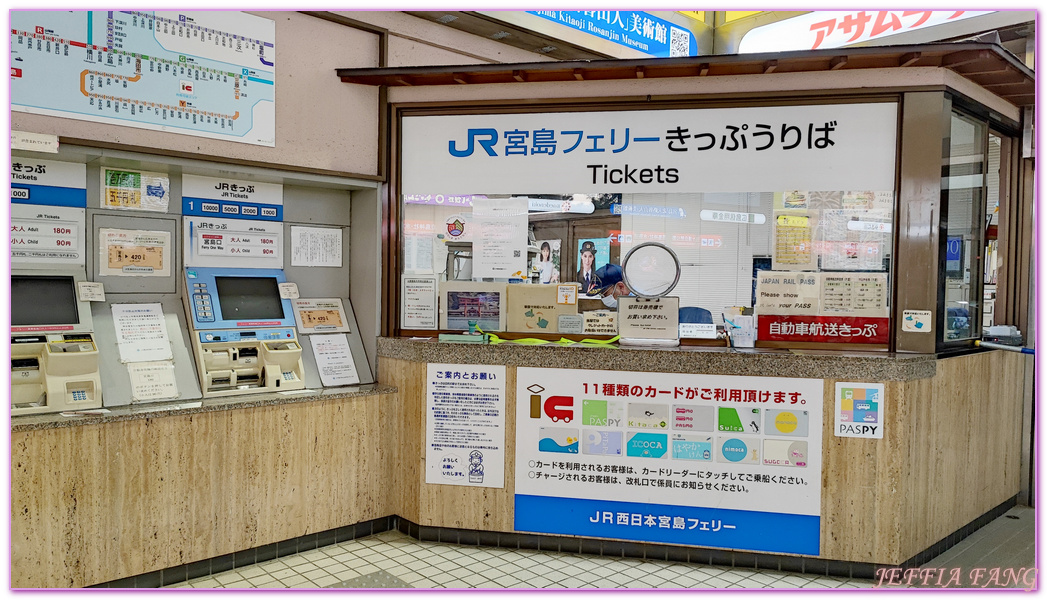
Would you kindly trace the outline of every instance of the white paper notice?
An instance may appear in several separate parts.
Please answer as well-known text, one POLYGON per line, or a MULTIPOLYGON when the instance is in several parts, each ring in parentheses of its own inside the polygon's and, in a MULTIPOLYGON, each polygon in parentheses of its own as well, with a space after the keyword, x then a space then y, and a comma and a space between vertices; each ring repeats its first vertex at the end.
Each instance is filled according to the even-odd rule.
POLYGON ((102 283, 98 282, 77 281, 79 299, 83 302, 105 302, 104 287, 102 283))
POLYGON ((169 276, 171 271, 170 253, 171 249, 171 233, 163 231, 145 231, 102 228, 99 232, 99 275, 106 276, 169 276))
POLYGON ((427 367, 425 483, 500 488, 504 487, 506 370, 505 365, 466 365, 429 363, 427 367))
POLYGON ((296 226, 291 226, 291 263, 294 266, 342 267, 342 234, 341 229, 333 228, 320 228, 296 226))
POLYGON ((524 278, 527 272, 528 218, 527 198, 474 200, 473 215, 475 221, 473 243, 473 278, 491 277, 496 278, 524 278))
POLYGON ((434 265, 433 258, 433 241, 435 237, 431 231, 410 231, 405 231, 404 238, 405 249, 404 253, 405 271, 413 273, 432 273, 434 265))
POLYGON ((437 329, 437 286, 435 277, 414 277, 404 275, 403 280, 402 296, 403 302, 403 310, 401 314, 401 327, 408 329, 437 329))
POLYGON ((134 401, 147 401, 176 398, 179 394, 177 388, 173 361, 157 361, 132 363, 127 365, 131 383, 132 397, 134 401))
POLYGON ((170 360, 173 356, 161 304, 112 304, 113 321, 116 332, 121 362, 125 363, 170 360))
POLYGON ((360 381, 350 349, 347 336, 342 334, 309 335, 310 341, 322 383, 326 387, 330 387, 356 384, 360 381))

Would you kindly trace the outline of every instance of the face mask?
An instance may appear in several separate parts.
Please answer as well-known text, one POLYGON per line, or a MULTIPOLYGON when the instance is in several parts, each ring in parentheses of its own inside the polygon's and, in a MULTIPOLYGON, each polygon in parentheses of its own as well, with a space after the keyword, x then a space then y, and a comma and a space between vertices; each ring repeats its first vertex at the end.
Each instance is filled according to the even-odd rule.
POLYGON ((616 298, 614 298, 612 294, 601 298, 601 300, 605 306, 609 308, 616 309, 618 304, 616 298))

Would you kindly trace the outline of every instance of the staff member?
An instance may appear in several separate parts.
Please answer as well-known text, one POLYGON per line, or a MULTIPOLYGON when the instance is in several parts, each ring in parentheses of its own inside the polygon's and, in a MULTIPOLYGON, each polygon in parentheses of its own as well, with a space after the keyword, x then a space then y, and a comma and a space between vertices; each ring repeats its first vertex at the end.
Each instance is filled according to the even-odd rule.
POLYGON ((595 244, 591 241, 584 241, 581 247, 581 267, 577 274, 577 280, 582 286, 581 291, 587 295, 603 287, 600 277, 598 276, 594 267, 596 249, 595 244))

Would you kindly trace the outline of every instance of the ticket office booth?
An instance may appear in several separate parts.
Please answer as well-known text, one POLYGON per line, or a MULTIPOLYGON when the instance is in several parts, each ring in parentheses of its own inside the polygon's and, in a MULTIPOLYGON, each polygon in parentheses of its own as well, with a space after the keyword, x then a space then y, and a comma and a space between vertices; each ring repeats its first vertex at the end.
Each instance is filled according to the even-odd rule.
POLYGON ((350 195, 358 182, 323 181, 253 168, 238 171, 198 161, 65 145, 57 156, 15 151, 12 168, 12 246, 13 415, 120 407, 233 395, 372 383, 374 377, 349 295, 351 258, 349 251, 350 195), (215 322, 223 309, 258 313, 215 322), (237 201, 220 200, 223 193, 237 201))
MULTIPOLYGON (((858 49, 848 64, 820 71, 820 53, 795 53, 795 62, 766 70, 786 77, 749 77, 743 92, 717 93, 717 74, 741 75, 765 63, 734 56, 699 64, 705 94, 671 95, 671 81, 687 79, 687 68, 640 64, 595 69, 485 68, 456 83, 451 69, 342 69, 338 73, 349 83, 389 83, 404 102, 397 104, 398 200, 390 205, 397 241, 388 247, 398 272, 387 277, 387 293, 398 318, 386 319, 385 335, 421 334, 432 326, 405 315, 403 279, 434 278, 439 313, 444 311, 443 283, 464 279, 452 258, 469 248, 473 282, 531 282, 543 256, 522 251, 505 260, 526 277, 496 277, 489 267, 476 277, 478 240, 490 218, 476 208, 515 200, 526 214, 524 246, 532 250, 544 243, 553 251, 557 282, 577 280, 585 241, 595 242, 594 269, 618 266, 632 248, 651 241, 667 244, 680 259, 679 305, 705 308, 721 329, 725 311, 738 306, 754 309, 759 331, 757 347, 847 348, 930 353, 968 347, 982 335, 984 286, 1011 302, 994 304, 993 320, 1026 329, 1029 287, 1017 281, 997 293, 994 281, 1023 267, 1031 242, 1023 217, 1031 188, 1022 173, 1024 108, 1030 106, 1029 70, 1005 51, 981 43, 958 47, 925 45, 918 60, 898 50, 858 49), (667 92, 635 103, 628 94, 600 93, 600 102, 558 98, 551 89, 538 106, 514 104, 511 82, 543 93, 569 76, 581 91, 603 89, 614 79, 634 92, 647 85, 667 92), (461 82, 507 83, 494 98, 458 108, 447 105, 469 95, 461 82), (770 81, 802 78, 828 87, 825 93, 775 92, 770 81), (932 76, 924 86, 886 93, 886 81, 915 71, 932 76), (833 90, 861 74, 881 76, 885 83, 860 93, 833 90), (928 237, 911 234, 916 203, 934 223, 928 237), (1005 89, 968 64, 994 67, 1016 80, 1005 89), (932 178, 939 195, 905 187, 932 178), (947 73, 951 84, 922 94, 947 73), (976 101, 990 89, 1002 94, 976 101)), ((687 344, 723 345, 722 341, 695 339, 687 344)), ((582 302, 577 310, 606 307, 582 302)))
MULTIPOLYGON (((997 218, 996 242, 1014 254, 991 267, 1014 276, 1005 293, 998 282, 994 320, 1026 330, 1029 286, 1018 281, 1032 242, 1024 220, 1032 190, 1022 145, 1033 99, 1032 72, 1007 52, 986 44, 948 44, 648 61, 633 61, 338 70, 347 84, 388 85, 396 178, 388 206, 385 339, 381 340, 380 381, 400 386, 406 411, 428 414, 435 399, 409 382, 455 368, 507 366, 506 413, 515 414, 515 446, 506 449, 506 477, 515 476, 515 493, 463 489, 469 482, 442 481, 428 465, 405 482, 426 490, 403 516, 429 526, 673 543, 746 552, 776 552, 852 563, 910 564, 977 519, 1013 502, 1019 490, 1023 360, 1012 353, 975 351, 972 342, 980 337, 988 219, 997 218), (755 317, 756 349, 729 349, 723 339, 680 335, 683 348, 671 351, 452 345, 407 338, 462 331, 456 310, 464 296, 502 314, 485 314, 486 328, 504 338, 611 338, 587 329, 588 315, 608 311, 607 295, 580 298, 571 309, 582 317, 582 331, 540 331, 512 328, 514 289, 512 274, 535 267, 524 262, 526 246, 559 246, 558 281, 577 281, 587 246, 604 275, 633 248, 652 241, 671 247, 680 262, 679 306, 708 310, 717 328, 732 327, 732 309, 743 308, 755 317), (677 510, 735 506, 803 526, 805 544, 766 546, 766 536, 671 538, 602 517, 667 503, 677 510), (708 455, 710 474, 742 475, 758 482, 804 481, 783 494, 747 491, 744 499, 709 488, 685 501, 635 488, 644 485, 612 474, 694 466, 708 455), (563 456, 546 452, 570 453, 562 475, 570 481, 574 461, 601 474, 597 485, 542 489, 533 477, 556 476, 563 456), (472 282, 452 281, 443 253, 463 236, 472 237, 472 282), (695 392, 694 404, 618 398, 681 378, 675 393, 695 392), (990 449, 973 465, 958 455, 940 461, 933 449, 954 439, 978 440, 990 449), (814 399, 800 412, 769 404, 759 418, 740 419, 749 395, 757 401, 767 398, 814 399), (448 520, 439 506, 471 497, 483 509, 448 520), (700 441, 668 415, 680 409, 695 423, 709 411, 700 441), (945 416, 950 402, 979 417, 979 425, 945 416), (596 526, 551 516, 594 509, 596 526), (965 495, 962 481, 977 476, 992 492, 965 495), (663 446, 657 455, 631 452, 632 441, 663 446), (749 389, 740 380, 765 378, 774 389, 749 389), (555 397, 553 413, 529 409, 555 397), (845 423, 849 418, 870 426, 865 435, 845 423), (926 426, 931 414, 942 418, 932 433, 926 426), (589 410, 564 399, 589 398, 589 410), (589 217, 599 230, 580 229, 589 217), (592 418, 604 429, 584 430, 592 418), (921 474, 938 472, 935 486, 921 474), (566 226, 551 225, 559 211, 566 226), (692 447, 676 454, 676 441, 692 447)), ((425 418, 415 421, 418 456, 441 456, 425 418)))

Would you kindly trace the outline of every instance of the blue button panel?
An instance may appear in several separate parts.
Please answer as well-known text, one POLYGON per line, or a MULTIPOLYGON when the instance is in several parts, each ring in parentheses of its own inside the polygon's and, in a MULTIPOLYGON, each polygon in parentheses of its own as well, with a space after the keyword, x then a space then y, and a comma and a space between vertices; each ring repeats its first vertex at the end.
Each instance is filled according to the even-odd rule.
POLYGON ((294 329, 288 328, 281 328, 277 329, 242 330, 211 330, 198 332, 200 342, 205 344, 209 343, 253 341, 283 341, 295 339, 294 329))

